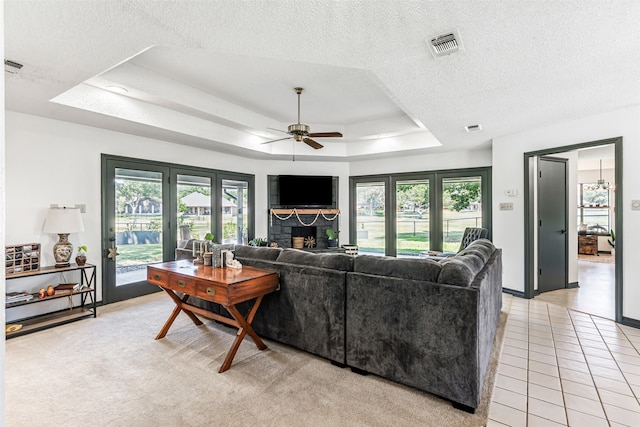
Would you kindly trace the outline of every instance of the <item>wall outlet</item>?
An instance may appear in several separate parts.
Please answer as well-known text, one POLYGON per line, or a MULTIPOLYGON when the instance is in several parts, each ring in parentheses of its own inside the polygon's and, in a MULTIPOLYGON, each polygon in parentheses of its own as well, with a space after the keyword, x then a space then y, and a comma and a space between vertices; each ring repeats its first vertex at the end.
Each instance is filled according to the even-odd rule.
POLYGON ((499 205, 499 209, 502 211, 509 211, 513 210, 513 203, 500 203, 499 205))

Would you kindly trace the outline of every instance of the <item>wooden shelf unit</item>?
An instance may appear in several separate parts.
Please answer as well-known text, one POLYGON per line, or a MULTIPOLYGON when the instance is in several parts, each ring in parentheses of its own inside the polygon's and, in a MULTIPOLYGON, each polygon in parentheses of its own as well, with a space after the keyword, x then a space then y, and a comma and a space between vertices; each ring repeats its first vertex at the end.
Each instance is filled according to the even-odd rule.
POLYGON ((97 296, 96 291, 97 286, 96 271, 96 265, 86 264, 82 267, 72 263, 69 267, 57 268, 52 266, 44 267, 39 270, 16 273, 6 276, 7 281, 14 279, 39 276, 71 271, 80 271, 80 285, 84 285, 83 289, 60 292, 54 295, 39 299, 36 292, 32 300, 9 303, 5 303, 5 311, 27 305, 65 298, 69 298, 69 308, 8 322, 8 324, 21 324, 22 328, 16 331, 6 333, 6 339, 46 329, 86 318, 97 316, 96 303, 97 296), (80 303, 77 307, 73 300, 75 295, 79 295, 80 303))

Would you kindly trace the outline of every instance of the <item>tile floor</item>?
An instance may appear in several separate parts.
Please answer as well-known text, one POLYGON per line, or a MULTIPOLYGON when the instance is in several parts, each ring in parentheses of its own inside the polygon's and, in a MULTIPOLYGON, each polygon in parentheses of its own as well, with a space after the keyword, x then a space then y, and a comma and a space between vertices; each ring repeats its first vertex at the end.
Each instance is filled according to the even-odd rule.
MULTIPOLYGON (((578 277, 580 288, 564 289, 542 293, 534 298, 537 299, 579 311, 592 314, 612 320, 615 319, 615 264, 610 264, 598 262, 590 262, 583 259, 578 259, 578 277)), ((607 254, 603 254, 598 258, 610 258, 611 256, 607 254)))
POLYGON ((617 324, 610 320, 576 311, 536 299, 527 300, 503 294, 504 308, 509 314, 490 407, 488 426, 594 426, 640 426, 640 330, 617 324))

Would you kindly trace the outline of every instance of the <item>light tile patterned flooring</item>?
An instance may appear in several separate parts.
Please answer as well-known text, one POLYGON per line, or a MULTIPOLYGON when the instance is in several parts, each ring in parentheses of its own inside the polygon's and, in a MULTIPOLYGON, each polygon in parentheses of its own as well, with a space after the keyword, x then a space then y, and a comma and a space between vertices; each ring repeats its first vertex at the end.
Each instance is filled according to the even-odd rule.
POLYGON ((615 323, 610 320, 576 311, 535 299, 528 300, 503 294, 504 309, 509 312, 489 413, 488 426, 575 426, 585 427, 613 426, 640 426, 640 330, 615 323))

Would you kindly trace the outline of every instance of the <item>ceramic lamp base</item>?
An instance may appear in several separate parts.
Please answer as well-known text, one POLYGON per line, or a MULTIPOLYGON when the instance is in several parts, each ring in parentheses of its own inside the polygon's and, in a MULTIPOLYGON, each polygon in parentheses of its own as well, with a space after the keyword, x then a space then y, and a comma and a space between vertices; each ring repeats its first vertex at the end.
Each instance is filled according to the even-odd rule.
POLYGON ((54 258, 56 263, 55 266, 56 268, 69 267, 71 263, 69 262, 73 252, 73 246, 68 240, 69 233, 59 233, 59 240, 53 247, 54 258))

